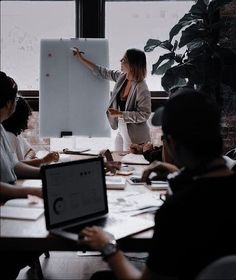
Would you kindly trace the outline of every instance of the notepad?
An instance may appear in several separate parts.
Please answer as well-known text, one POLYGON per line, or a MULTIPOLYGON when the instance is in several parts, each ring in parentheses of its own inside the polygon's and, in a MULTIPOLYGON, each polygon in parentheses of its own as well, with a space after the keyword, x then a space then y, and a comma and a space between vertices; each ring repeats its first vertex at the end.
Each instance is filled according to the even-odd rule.
POLYGON ((121 190, 125 189, 126 185, 126 179, 120 176, 106 176, 106 185, 107 189, 121 189, 121 190))
POLYGON ((121 162, 123 163, 132 164, 145 165, 149 165, 149 162, 145 159, 143 155, 138 154, 134 154, 130 153, 122 157, 121 162))
POLYGON ((42 187, 42 180, 40 179, 27 179, 23 181, 22 186, 25 187, 33 187, 37 188, 42 187))
POLYGON ((28 208, 13 206, 5 206, 5 205, 0 207, 0 217, 3 218, 15 219, 30 220, 36 220, 44 213, 44 209, 40 208, 28 208))
POLYGON ((159 191, 164 190, 162 191, 167 191, 169 187, 169 185, 167 181, 151 181, 151 184, 145 184, 146 187, 151 190, 155 191, 159 191))
POLYGON ((39 208, 44 209, 44 206, 43 199, 36 197, 37 198, 37 202, 33 202, 31 198, 31 197, 35 197, 34 196, 30 196, 30 199, 25 198, 13 199, 8 200, 4 205, 5 206, 15 207, 20 208, 39 208))

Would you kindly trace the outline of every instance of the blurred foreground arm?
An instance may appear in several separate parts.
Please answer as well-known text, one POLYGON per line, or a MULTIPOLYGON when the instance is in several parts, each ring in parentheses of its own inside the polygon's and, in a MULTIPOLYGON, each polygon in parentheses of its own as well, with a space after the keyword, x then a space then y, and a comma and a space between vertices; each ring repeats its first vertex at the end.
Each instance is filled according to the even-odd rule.
POLYGON ((42 190, 41 188, 27 187, 23 187, 20 185, 12 185, 7 183, 1 182, 0 183, 0 201, 3 202, 4 202, 10 199, 17 198, 26 198, 28 194, 37 196, 42 197, 42 190))
POLYGON ((167 177, 168 174, 171 173, 175 172, 179 170, 175 165, 168 163, 159 161, 155 161, 151 163, 148 168, 146 168, 143 172, 141 180, 144 182, 149 182, 149 175, 153 172, 155 172, 158 176, 163 177, 167 177))
MULTIPOLYGON (((146 268, 144 273, 143 273, 130 263, 121 251, 118 249, 115 253, 106 258, 106 260, 112 270, 116 274, 117 279, 128 280, 132 279, 135 280, 146 280, 151 279, 151 273, 146 268)), ((87 245, 94 250, 100 251, 104 250, 103 249, 110 241, 115 238, 109 233, 105 231, 101 228, 96 226, 86 227, 83 231, 82 229, 81 235, 85 238, 81 242, 82 244, 87 245)))

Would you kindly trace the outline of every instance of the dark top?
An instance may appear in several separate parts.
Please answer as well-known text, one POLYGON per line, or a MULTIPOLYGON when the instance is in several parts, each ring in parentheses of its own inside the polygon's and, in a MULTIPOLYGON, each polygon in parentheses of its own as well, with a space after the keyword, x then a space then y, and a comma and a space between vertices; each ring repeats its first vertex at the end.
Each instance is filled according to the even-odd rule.
POLYGON ((166 201, 161 208, 157 211, 155 219, 155 227, 153 239, 153 244, 147 262, 149 269, 155 273, 180 279, 193 279, 201 269, 214 260, 222 256, 229 254, 236 254, 236 174, 231 176, 212 178, 201 178, 194 180, 187 186, 181 190, 175 192, 172 196, 168 197, 166 201))
POLYGON ((117 96, 117 101, 118 107, 120 111, 125 111, 125 107, 127 99, 127 95, 124 99, 123 95, 126 85, 128 81, 127 79, 126 79, 118 95, 117 96))
POLYGON ((160 147, 155 147, 152 149, 148 150, 144 152, 143 153, 144 158, 151 163, 152 162, 156 160, 158 161, 162 161, 162 147, 164 146, 158 146, 160 147))
POLYGON ((124 98, 126 99, 121 98, 121 94, 118 94, 117 97, 117 101, 118 107, 120 111, 125 111, 126 100, 128 99, 124 98))

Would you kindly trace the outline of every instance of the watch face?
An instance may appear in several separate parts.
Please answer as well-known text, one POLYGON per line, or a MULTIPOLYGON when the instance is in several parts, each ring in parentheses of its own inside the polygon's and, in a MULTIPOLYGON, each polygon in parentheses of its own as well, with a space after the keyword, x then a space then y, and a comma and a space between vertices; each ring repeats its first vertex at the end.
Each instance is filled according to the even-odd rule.
POLYGON ((115 240, 111 242, 106 244, 102 251, 103 256, 106 257, 116 252, 117 250, 117 245, 115 240))

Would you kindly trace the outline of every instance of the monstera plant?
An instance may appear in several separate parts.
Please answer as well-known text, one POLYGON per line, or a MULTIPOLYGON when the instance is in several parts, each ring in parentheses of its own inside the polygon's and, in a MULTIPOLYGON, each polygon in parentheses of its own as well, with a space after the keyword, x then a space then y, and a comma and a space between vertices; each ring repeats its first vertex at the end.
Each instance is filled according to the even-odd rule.
POLYGON ((224 46, 227 40, 227 36, 222 39, 221 29, 225 27, 226 21, 221 18, 220 13, 221 9, 232 0, 198 0, 170 31, 168 40, 162 41, 155 39, 149 39, 144 48, 145 52, 150 52, 159 46, 167 51, 167 53, 159 57, 158 61, 152 65, 152 74, 162 75, 162 85, 165 91, 171 92, 173 88, 186 86, 204 90, 215 98, 217 102, 221 102, 222 86, 224 84, 230 86, 235 92, 236 88, 236 53, 224 46), (185 50, 179 53, 182 47, 185 50), (175 38, 180 35, 178 40, 175 38))

